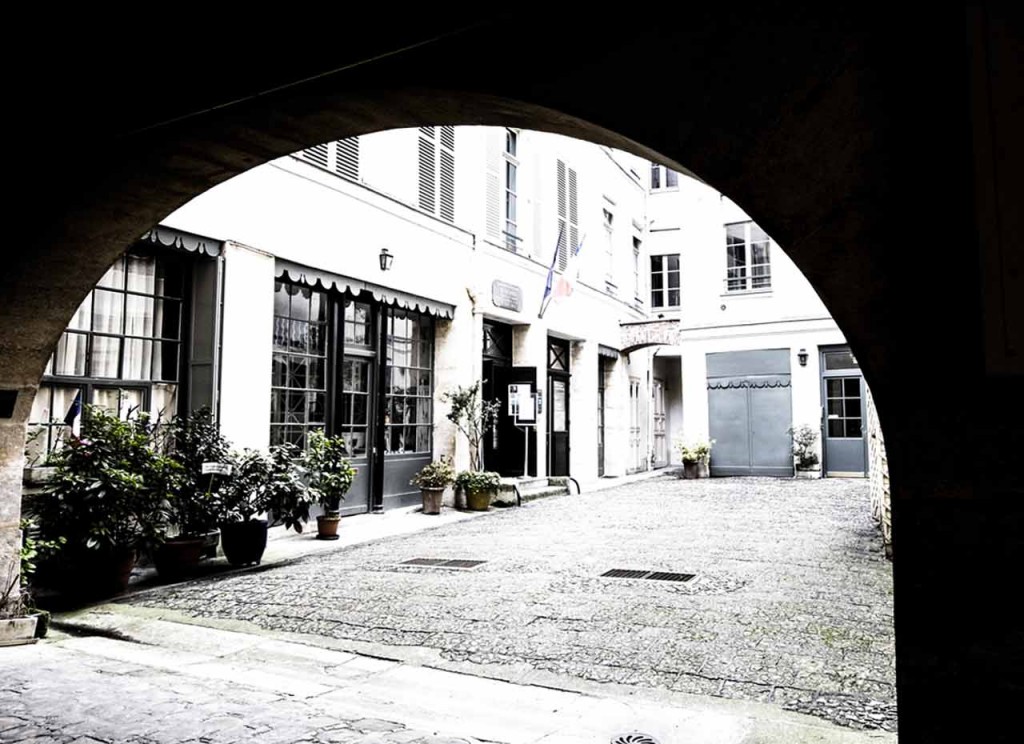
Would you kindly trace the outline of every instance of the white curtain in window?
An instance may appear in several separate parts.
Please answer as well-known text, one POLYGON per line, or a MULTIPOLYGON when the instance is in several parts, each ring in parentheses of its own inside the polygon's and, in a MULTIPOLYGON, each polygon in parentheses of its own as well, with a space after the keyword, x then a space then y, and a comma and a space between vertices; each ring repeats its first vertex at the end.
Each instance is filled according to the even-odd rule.
POLYGON ((97 289, 94 293, 93 302, 93 331, 100 333, 120 334, 122 330, 122 319, 124 296, 121 292, 114 292, 97 289))
POLYGON ((128 291, 150 294, 155 294, 156 261, 155 257, 127 256, 127 287, 128 291))

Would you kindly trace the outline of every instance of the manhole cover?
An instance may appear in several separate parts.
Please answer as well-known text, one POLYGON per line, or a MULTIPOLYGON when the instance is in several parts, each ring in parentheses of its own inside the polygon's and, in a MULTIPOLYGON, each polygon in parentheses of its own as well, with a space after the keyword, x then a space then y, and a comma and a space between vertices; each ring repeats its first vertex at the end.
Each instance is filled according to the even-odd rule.
POLYGON ((616 736, 611 740, 611 744, 659 744, 658 740, 648 734, 640 733, 630 733, 616 736))
POLYGON ((620 569, 613 569, 601 574, 601 577, 610 578, 642 579, 651 580, 681 582, 687 582, 694 578, 695 574, 642 570, 620 569))
POLYGON ((468 569, 474 568, 487 562, 483 560, 453 559, 444 559, 416 558, 402 562, 398 565, 407 566, 434 567, 468 569))

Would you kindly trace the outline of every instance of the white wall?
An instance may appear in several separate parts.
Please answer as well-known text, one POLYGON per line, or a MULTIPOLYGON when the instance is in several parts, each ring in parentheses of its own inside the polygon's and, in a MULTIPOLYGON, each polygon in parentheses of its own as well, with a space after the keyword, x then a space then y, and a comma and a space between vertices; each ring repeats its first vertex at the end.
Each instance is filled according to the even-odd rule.
POLYGON ((269 443, 272 352, 274 266, 273 256, 233 242, 226 242, 223 251, 225 261, 220 412, 221 431, 234 447, 266 448, 269 443))

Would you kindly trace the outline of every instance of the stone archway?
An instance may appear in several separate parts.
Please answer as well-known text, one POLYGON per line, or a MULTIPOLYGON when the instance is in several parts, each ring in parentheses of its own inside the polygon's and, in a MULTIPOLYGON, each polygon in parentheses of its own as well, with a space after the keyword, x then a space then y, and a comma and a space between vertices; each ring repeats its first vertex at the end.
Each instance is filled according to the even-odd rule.
MULTIPOLYGON (((202 47, 199 62, 156 51, 127 53, 117 35, 55 33, 54 49, 67 63, 57 83, 23 74, 14 90, 22 115, 7 176, 21 189, 14 211, 19 222, 0 280, 0 399, 13 409, 0 422, 0 555, 10 554, 16 531, 24 421, 47 355, 80 299, 118 252, 177 206, 236 173, 303 146, 364 132, 425 124, 503 124, 559 132, 627 149, 696 174, 729 195, 783 245, 821 295, 861 361, 886 431, 900 556, 895 571, 897 650, 902 735, 926 741, 932 732, 966 728, 1013 688, 1013 658, 1020 650, 1019 623, 999 603, 1007 566, 1022 556, 1021 477, 1015 465, 1024 425, 1005 408, 1020 401, 1020 319, 1019 223, 1007 206, 1020 201, 1020 167, 1006 167, 1006 159, 1020 158, 1020 25, 997 10, 890 14, 882 21, 867 9, 815 12, 773 5, 738 16, 714 9, 695 11, 680 28, 652 14, 631 34, 603 20, 545 14, 543 18, 388 17, 386 11, 361 11, 352 43, 335 52, 294 38, 297 54, 276 30, 231 29, 237 48, 202 47), (940 375, 921 375, 923 357, 949 348, 940 375)), ((203 37, 216 40, 218 29, 205 27, 203 37)))

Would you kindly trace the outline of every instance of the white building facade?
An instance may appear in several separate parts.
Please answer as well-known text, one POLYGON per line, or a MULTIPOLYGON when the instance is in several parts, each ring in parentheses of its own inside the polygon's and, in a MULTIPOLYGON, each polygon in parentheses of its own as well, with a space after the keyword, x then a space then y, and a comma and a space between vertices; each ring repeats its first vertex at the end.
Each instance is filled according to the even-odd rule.
MULTIPOLYGON (((126 412, 135 407, 166 416, 209 405, 234 446, 261 448, 286 440, 302 445, 310 429, 322 428, 347 438, 359 473, 343 511, 355 513, 414 503, 419 495, 408 479, 429 460, 451 455, 460 469, 469 463, 468 445, 446 418, 445 392, 480 382, 484 399, 501 402, 499 422, 484 437, 484 466, 507 477, 573 476, 584 483, 678 463, 677 440, 713 438, 712 474, 793 475, 788 429, 805 422, 823 426, 825 432, 856 433, 854 392, 845 379, 859 376, 841 334, 808 283, 775 244, 730 201, 697 182, 628 154, 555 135, 499 128, 425 126, 327 143, 265 164, 212 189, 171 214, 114 265, 73 318, 47 369, 32 416, 30 450, 39 453, 60 443, 64 415, 75 397, 126 412), (509 385, 538 393, 535 422, 517 421, 510 415, 509 385)), ((831 456, 826 435, 826 471, 864 473, 845 450, 831 456)))

